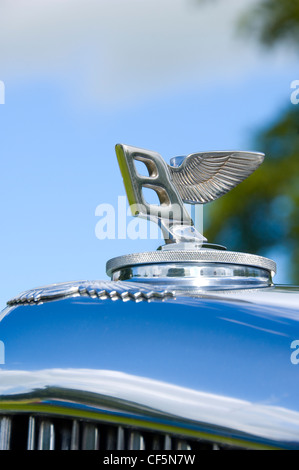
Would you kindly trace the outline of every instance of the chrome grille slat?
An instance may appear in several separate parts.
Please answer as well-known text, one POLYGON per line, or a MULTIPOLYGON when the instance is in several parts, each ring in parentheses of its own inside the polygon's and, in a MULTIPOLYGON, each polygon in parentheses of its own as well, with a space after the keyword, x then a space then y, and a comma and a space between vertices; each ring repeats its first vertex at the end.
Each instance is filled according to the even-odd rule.
POLYGON ((0 450, 10 450, 11 427, 11 418, 7 417, 3 417, 1 418, 0 419, 0 450))
POLYGON ((162 450, 172 450, 172 441, 170 436, 169 435, 165 435, 164 442, 164 448, 163 446, 162 450))
POLYGON ((99 434, 97 426, 93 424, 89 423, 84 423, 83 426, 82 448, 82 450, 98 450, 99 446, 99 434))
POLYGON ((172 435, 156 431, 145 431, 131 427, 67 417, 54 417, 22 413, 0 416, 0 450, 71 450, 172 450, 216 450, 233 449, 233 446, 224 446, 215 442, 211 441, 172 435))
POLYGON ((189 445, 187 441, 183 440, 179 440, 176 442, 175 449, 178 450, 191 450, 191 446, 189 445))
POLYGON ((46 420, 42 420, 42 421, 39 428, 38 445, 38 450, 54 450, 55 448, 55 432, 53 423, 46 420))
POLYGON ((27 449, 28 450, 34 450, 35 448, 35 418, 32 416, 29 417, 28 430, 27 449))
POLYGON ((116 450, 123 450, 125 449, 125 445, 124 430, 121 426, 118 426, 117 431, 117 445, 116 450))
POLYGON ((160 436, 154 436, 152 440, 152 447, 151 445, 152 450, 162 450, 163 448, 163 446, 161 444, 161 440, 160 436))
POLYGON ((71 444, 72 430, 71 426, 67 425, 65 425, 61 427, 60 432, 60 442, 61 442, 60 446, 61 450, 71 450, 71 444))
POLYGON ((117 429, 111 428, 109 428, 107 432, 107 437, 105 450, 113 450, 117 448, 117 429))
POLYGON ((145 445, 144 438, 141 433, 133 431, 132 430, 129 434, 129 438, 128 447, 129 450, 145 450, 145 445))
POLYGON ((71 450, 79 450, 79 424, 77 420, 73 420, 72 423, 71 442, 71 450))

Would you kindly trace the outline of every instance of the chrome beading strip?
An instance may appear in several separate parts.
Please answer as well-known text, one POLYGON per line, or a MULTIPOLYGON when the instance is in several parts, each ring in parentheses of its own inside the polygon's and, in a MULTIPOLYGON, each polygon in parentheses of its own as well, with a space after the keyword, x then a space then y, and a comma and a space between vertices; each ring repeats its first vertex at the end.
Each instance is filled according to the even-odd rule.
POLYGON ((139 301, 155 299, 156 298, 163 299, 174 296, 174 291, 170 290, 165 290, 158 286, 148 286, 137 283, 105 281, 76 281, 78 282, 54 284, 47 286, 26 291, 20 294, 7 302, 7 306, 12 306, 26 304, 34 304, 52 300, 56 300, 68 297, 83 296, 87 296, 93 298, 128 301, 131 300, 138 302, 139 301))

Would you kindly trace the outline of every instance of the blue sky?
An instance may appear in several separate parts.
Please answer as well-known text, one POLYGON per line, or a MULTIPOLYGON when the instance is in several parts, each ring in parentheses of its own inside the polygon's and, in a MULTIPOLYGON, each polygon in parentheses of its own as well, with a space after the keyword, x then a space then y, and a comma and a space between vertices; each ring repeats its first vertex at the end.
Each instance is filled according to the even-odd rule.
MULTIPOLYGON (((6 300, 24 290, 49 283, 83 279, 106 279, 105 264, 109 258, 130 252, 154 250, 160 242, 153 240, 98 240, 95 234, 97 206, 102 203, 117 205, 117 196, 125 194, 114 151, 115 144, 119 142, 158 151, 168 161, 173 156, 204 150, 260 150, 251 147, 255 132, 272 120, 290 104, 290 83, 299 78, 292 51, 262 52, 253 40, 237 38, 232 30, 241 9, 236 0, 201 6, 187 0, 159 1, 153 0, 120 0, 56 1, 17 0, 0 4, 0 78, 5 84, 5 104, 0 105, 1 161, 0 308, 4 307, 6 300)), ((287 281, 285 271, 281 270, 278 282, 287 281)), ((246 0, 243 7, 253 3, 246 0)))

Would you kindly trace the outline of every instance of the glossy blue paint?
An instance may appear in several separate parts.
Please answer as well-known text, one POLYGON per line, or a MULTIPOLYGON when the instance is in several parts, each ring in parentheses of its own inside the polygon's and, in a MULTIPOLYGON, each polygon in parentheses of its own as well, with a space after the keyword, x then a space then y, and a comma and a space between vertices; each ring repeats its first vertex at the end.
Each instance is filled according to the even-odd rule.
POLYGON ((290 362, 290 343, 299 336, 299 325, 291 309, 263 306, 257 308, 249 303, 237 301, 233 302, 211 299, 193 299, 183 298, 173 301, 140 303, 93 299, 81 297, 34 305, 19 306, 3 319, 0 326, 0 336, 6 347, 6 361, 3 370, 36 370, 40 368, 81 368, 114 370, 201 390, 258 401, 271 399, 282 405, 287 404, 299 408, 295 390, 299 383, 299 370, 290 362))

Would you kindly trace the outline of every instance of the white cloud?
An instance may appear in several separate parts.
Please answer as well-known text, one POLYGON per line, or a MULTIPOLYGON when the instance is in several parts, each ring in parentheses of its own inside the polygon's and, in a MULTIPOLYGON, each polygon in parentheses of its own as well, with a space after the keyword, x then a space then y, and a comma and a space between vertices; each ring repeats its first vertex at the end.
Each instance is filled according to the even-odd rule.
POLYGON ((57 81, 79 96, 91 97, 109 105, 138 98, 182 85, 193 86, 212 81, 216 84, 227 79, 237 79, 262 63, 256 47, 238 39, 235 34, 236 22, 240 12, 252 5, 252 0, 229 0, 200 4, 193 0, 17 0, 2 2, 0 17, 0 72, 6 80, 25 80, 42 77, 57 81))

